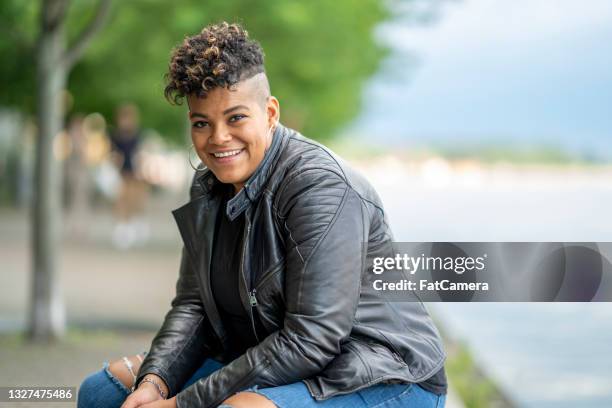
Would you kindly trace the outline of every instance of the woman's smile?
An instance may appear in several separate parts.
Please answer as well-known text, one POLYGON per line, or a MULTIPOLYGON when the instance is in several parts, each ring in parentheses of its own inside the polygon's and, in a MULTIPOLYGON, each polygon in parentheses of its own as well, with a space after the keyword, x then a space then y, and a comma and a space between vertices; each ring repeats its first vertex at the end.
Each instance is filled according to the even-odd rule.
POLYGON ((242 157, 245 150, 245 148, 240 148, 238 149, 226 150, 214 152, 210 154, 216 164, 222 165, 229 164, 233 164, 242 157))

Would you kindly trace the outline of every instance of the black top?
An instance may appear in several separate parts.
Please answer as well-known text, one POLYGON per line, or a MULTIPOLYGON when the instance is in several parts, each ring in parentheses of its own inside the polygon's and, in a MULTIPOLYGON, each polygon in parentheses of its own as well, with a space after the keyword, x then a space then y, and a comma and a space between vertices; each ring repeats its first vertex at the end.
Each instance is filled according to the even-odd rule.
MULTIPOLYGON (((211 267, 211 283, 213 295, 222 320, 227 332, 230 343, 230 350, 234 351, 236 357, 242 355, 248 348, 257 344, 249 316, 242 303, 239 294, 239 279, 242 279, 240 268, 244 222, 244 212, 231 222, 225 210, 227 203, 231 198, 231 189, 228 187, 224 194, 216 222, 211 267)), ((432 376, 419 384, 423 388, 438 395, 447 393, 447 384, 444 367, 432 376)), ((258 333, 265 333, 255 312, 254 317, 258 333)))
MULTIPOLYGON (((224 196, 216 222, 211 267, 211 280, 212 292, 222 321, 228 333, 228 338, 230 342, 230 350, 234 351, 236 356, 243 354, 248 348, 257 344, 248 312, 242 304, 239 293, 239 279, 242 279, 240 268, 244 222, 244 213, 231 222, 226 214, 225 209, 227 202, 231 197, 231 190, 228 188, 224 196)), ((254 319, 259 333, 263 333, 258 319, 254 319)))

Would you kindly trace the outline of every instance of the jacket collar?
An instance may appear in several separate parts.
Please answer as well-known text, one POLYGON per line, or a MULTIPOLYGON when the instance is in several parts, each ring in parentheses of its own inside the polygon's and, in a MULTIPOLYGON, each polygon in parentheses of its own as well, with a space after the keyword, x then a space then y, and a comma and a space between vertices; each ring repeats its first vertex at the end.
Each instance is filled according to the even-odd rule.
MULTIPOLYGON (((270 147, 265 153, 264 158, 239 192, 227 202, 225 211, 229 219, 233 220, 239 216, 247 207, 259 197, 275 166, 281 147, 289 136, 289 129, 279 123, 275 129, 270 147)), ((207 167, 203 173, 197 180, 206 195, 216 195, 224 186, 207 167)))

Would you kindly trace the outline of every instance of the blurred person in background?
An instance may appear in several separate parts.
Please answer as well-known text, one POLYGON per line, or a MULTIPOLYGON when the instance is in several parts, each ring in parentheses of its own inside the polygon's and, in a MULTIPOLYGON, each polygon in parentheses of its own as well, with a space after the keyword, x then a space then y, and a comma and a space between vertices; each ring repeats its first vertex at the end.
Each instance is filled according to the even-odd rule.
POLYGON ((112 162, 117 166, 121 176, 121 183, 114 206, 115 224, 112 237, 113 242, 116 247, 123 249, 144 243, 148 239, 149 227, 144 217, 143 212, 148 195, 148 185, 138 174, 138 155, 142 141, 142 132, 140 126, 138 108, 132 104, 123 104, 117 108, 115 120, 116 126, 110 131, 111 151, 112 162))
POLYGON ((193 147, 203 164, 197 167, 190 191, 191 201, 173 212, 184 242, 175 299, 148 351, 104 364, 103 369, 88 376, 78 389, 78 407, 171 408, 377 407, 443 407, 446 399, 445 353, 440 335, 421 301, 393 302, 367 283, 372 267, 367 258, 393 256, 392 235, 379 196, 365 178, 327 148, 280 123, 280 102, 271 94, 260 45, 239 25, 223 23, 206 27, 198 34, 187 38, 174 51, 167 76, 166 97, 175 103, 187 99, 193 147))
POLYGON ((84 130, 84 114, 77 113, 70 118, 67 128, 67 135, 70 145, 69 154, 66 159, 64 168, 65 174, 64 180, 65 196, 69 219, 68 220, 68 226, 71 234, 82 236, 85 231, 84 221, 86 220, 89 213, 90 177, 86 154, 86 147, 87 139, 84 130))

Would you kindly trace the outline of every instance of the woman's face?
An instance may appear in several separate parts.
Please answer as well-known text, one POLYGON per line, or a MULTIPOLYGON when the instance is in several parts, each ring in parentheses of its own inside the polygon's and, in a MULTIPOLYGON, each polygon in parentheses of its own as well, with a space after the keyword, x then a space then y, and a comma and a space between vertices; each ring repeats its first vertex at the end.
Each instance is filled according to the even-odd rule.
POLYGON ((256 76, 240 82, 231 90, 219 87, 209 91, 206 98, 199 98, 192 95, 188 96, 189 112, 192 142, 199 157, 221 182, 234 184, 236 193, 241 189, 263 159, 266 149, 271 145, 272 135, 270 128, 278 121, 279 109, 278 100, 272 96, 266 98, 261 87, 261 77, 256 76))

